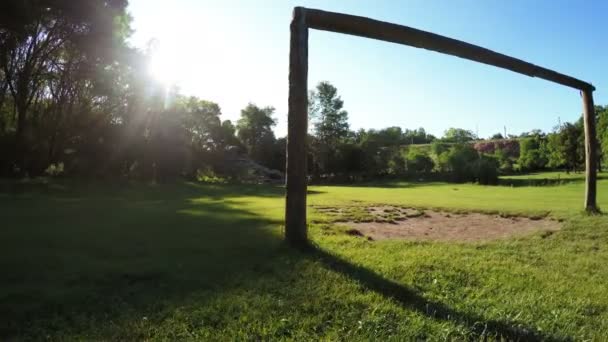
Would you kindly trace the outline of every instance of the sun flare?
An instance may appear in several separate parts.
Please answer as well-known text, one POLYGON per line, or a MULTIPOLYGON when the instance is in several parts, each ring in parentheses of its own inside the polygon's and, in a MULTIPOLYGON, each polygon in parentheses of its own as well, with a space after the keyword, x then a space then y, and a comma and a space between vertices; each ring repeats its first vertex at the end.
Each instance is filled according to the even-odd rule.
POLYGON ((153 55, 150 61, 149 66, 149 72, 152 77, 157 81, 162 83, 168 85, 175 83, 179 81, 179 63, 168 55, 164 54, 159 51, 153 55))

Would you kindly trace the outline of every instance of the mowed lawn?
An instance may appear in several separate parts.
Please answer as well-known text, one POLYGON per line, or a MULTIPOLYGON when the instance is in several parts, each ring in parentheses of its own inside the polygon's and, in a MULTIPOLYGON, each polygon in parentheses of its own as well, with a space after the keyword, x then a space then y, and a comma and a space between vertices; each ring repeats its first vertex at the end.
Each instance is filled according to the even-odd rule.
MULTIPOLYGON (((608 216, 586 216, 581 213, 584 183, 576 181, 561 185, 533 186, 482 186, 466 184, 391 183, 363 186, 317 186, 309 188, 310 220, 316 222, 322 218, 312 207, 387 203, 418 207, 548 216, 564 220, 562 231, 484 243, 461 243, 394 241, 370 241, 349 235, 328 223, 312 223, 309 232, 316 248, 306 252, 293 251, 282 243, 284 200, 281 186, 204 185, 191 183, 163 185, 57 182, 46 184, 1 183, 0 194, 0 271, 0 339, 103 340, 213 340, 326 339, 335 340, 480 339, 561 340, 578 339, 604 339, 608 332, 608 216)), ((608 209, 608 180, 599 181, 599 206, 608 209)))

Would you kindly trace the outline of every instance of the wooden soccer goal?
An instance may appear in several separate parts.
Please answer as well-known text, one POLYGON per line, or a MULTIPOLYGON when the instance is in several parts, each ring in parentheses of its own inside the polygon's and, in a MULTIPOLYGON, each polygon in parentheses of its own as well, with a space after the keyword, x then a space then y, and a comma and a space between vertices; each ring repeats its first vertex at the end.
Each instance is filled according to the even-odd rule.
POLYGON ((597 165, 594 104, 592 94, 595 89, 593 85, 564 74, 548 69, 468 43, 436 34, 400 25, 374 20, 369 18, 300 7, 294 7, 291 25, 289 77, 288 120, 286 182, 286 203, 285 236, 287 241, 294 246, 307 245, 306 207, 307 185, 307 164, 308 98, 307 80, 308 66, 308 28, 364 37, 421 48, 459 57, 509 70, 532 77, 540 78, 566 86, 580 90, 582 96, 585 139, 586 167, 586 188, 583 208, 591 213, 597 211, 596 200, 596 171, 597 165))

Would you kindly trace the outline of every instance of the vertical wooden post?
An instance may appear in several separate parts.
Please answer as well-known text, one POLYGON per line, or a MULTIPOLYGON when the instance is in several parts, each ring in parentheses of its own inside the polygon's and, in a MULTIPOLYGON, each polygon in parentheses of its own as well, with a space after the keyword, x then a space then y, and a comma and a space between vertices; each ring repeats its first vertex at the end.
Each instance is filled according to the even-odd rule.
POLYGON ((285 237, 288 243, 297 247, 302 247, 308 244, 307 236, 306 215, 307 173, 307 148, 308 114, 307 83, 308 61, 308 28, 306 22, 306 9, 295 6, 291 23, 289 77, 288 121, 286 180, 286 200, 285 237))
POLYGON ((582 90, 583 108, 583 112, 585 139, 586 177, 585 198, 584 207, 587 212, 598 212, 596 201, 597 162, 597 150, 596 127, 593 96, 592 93, 593 89, 582 90))

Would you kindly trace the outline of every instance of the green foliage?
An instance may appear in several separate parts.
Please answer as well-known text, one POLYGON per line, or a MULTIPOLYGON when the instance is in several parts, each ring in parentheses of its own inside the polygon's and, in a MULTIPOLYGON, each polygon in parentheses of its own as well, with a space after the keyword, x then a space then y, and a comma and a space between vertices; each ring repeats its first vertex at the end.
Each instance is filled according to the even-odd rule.
POLYGON ((520 156, 518 160, 518 166, 519 170, 525 171, 536 170, 544 168, 547 163, 546 155, 542 149, 542 138, 539 136, 534 136, 530 137, 520 138, 520 156))
POLYGON ((340 173, 347 174, 352 174, 356 175, 361 173, 364 171, 363 158, 363 151, 358 145, 346 142, 344 142, 339 145, 337 150, 336 159, 337 163, 336 168, 340 173))
POLYGON ((432 142, 437 139, 433 135, 426 133, 425 128, 419 127, 421 128, 411 130, 406 128, 402 135, 402 139, 404 144, 427 144, 432 142))
POLYGON ((275 109, 272 107, 266 107, 262 108, 250 103, 246 108, 241 111, 241 117, 238 121, 236 127, 238 132, 237 134, 239 138, 243 143, 254 160, 264 163, 268 161, 269 152, 271 151, 276 140, 272 128, 276 125, 276 121, 273 117, 275 109))
POLYGON ((14 129, 14 154, 11 163, 17 166, 20 174, 44 171, 42 166, 56 162, 57 147, 59 143, 67 144, 68 135, 60 128, 75 126, 86 126, 96 121, 99 109, 110 104, 109 94, 111 87, 103 86, 104 81, 118 83, 114 70, 119 64, 120 55, 117 51, 127 49, 125 42, 129 20, 126 14, 127 1, 111 1, 85 0, 74 3, 63 1, 25 1, 7 0, 0 5, 0 91, 0 133, 14 129), (5 106, 14 109, 14 118, 9 118, 5 106), (75 117, 81 110, 87 114, 87 118, 75 117), (39 121, 53 117, 51 124, 39 121), (42 161, 41 155, 50 156, 42 161), (43 115, 31 115, 36 112, 43 115))
POLYGON ((394 175, 400 175, 404 174, 407 170, 407 162, 402 153, 400 153, 397 151, 393 151, 389 161, 388 162, 388 173, 394 175))
POLYGON ((369 176, 381 176, 389 174, 401 174, 405 169, 404 159, 401 154, 397 139, 387 139, 391 134, 386 133, 392 129, 380 130, 380 131, 371 129, 367 131, 359 131, 354 142, 359 146, 361 157, 362 171, 369 176))
POLYGON ((563 147, 561 146, 562 140, 562 136, 558 133, 552 133, 547 135, 546 141, 544 143, 544 151, 546 152, 547 160, 547 167, 556 169, 563 167, 566 163, 563 147))
POLYGON ((465 143, 477 139, 477 137, 472 131, 458 128, 450 128, 445 131, 442 140, 453 143, 465 143))
POLYGON ((61 176, 64 172, 64 164, 61 162, 56 164, 52 164, 47 167, 45 171, 45 174, 52 177, 56 177, 61 176))
POLYGON ((476 168, 476 179, 478 183, 484 185, 497 184, 499 177, 499 161, 496 157, 487 155, 481 155, 477 163, 476 168))
POLYGON ((565 123, 561 126, 557 132, 548 134, 542 143, 540 151, 544 153, 547 160, 546 166, 552 168, 565 168, 571 171, 575 171, 583 168, 584 160, 584 132, 581 120, 575 124, 565 123))
POLYGON ((584 134, 582 124, 579 120, 578 124, 565 123, 560 130, 559 134, 563 158, 567 167, 573 171, 581 168, 584 162, 584 134))
POLYGON ((209 167, 204 167, 206 168, 198 169, 196 172, 196 179, 198 182, 205 183, 226 183, 227 179, 221 176, 216 173, 209 167))
POLYGON ((309 116, 313 122, 315 137, 319 140, 321 144, 325 144, 331 147, 335 147, 338 142, 347 136, 349 127, 348 120, 348 115, 347 111, 343 110, 344 103, 337 93, 337 88, 327 81, 319 83, 309 96, 309 116))
POLYGON ((340 164, 337 160, 337 150, 340 143, 347 137, 349 132, 348 113, 343 109, 344 103, 337 92, 337 88, 328 82, 321 82, 309 93, 309 115, 313 125, 314 138, 312 146, 315 157, 315 166, 314 168, 317 179, 322 174, 327 175, 339 172, 340 164))
POLYGON ((513 171, 513 163, 514 165, 513 159, 510 155, 505 149, 499 149, 501 148, 497 149, 496 148, 494 155, 497 160, 499 167, 500 170, 504 172, 509 173, 513 171))
POLYGON ((449 171, 448 158, 449 160, 449 151, 452 144, 443 142, 437 140, 432 143, 431 146, 432 157, 434 158, 435 169, 436 171, 444 173, 449 171))
POLYGON ((435 169, 440 172, 444 173, 450 171, 449 162, 450 157, 450 153, 449 151, 445 151, 438 155, 435 155, 435 169))
POLYGON ((482 184, 496 184, 498 181, 499 159, 494 156, 480 153, 470 144, 453 144, 448 151, 444 151, 436 156, 436 166, 439 171, 448 172, 452 181, 459 182, 476 182, 482 184))
POLYGON ((447 164, 454 181, 459 182, 475 181, 477 162, 479 158, 478 152, 470 145, 466 144, 458 144, 451 147, 447 160, 447 164))
POLYGON ((608 154, 608 105, 603 106, 595 106, 595 110, 597 121, 597 138, 599 145, 599 160, 603 162, 608 154))
POLYGON ((413 149, 408 152, 407 157, 407 167, 408 171, 416 173, 428 173, 432 171, 434 167, 434 163, 431 157, 426 153, 415 149, 413 149))

